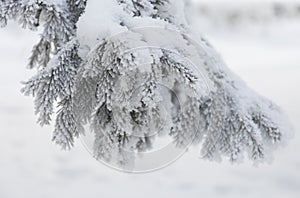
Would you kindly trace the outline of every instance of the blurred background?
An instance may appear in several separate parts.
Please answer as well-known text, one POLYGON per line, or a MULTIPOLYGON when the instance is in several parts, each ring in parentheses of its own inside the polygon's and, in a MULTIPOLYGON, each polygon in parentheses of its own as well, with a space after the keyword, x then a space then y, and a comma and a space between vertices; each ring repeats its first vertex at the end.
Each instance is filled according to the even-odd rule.
POLYGON ((273 163, 254 167, 250 161, 239 165, 232 165, 225 161, 220 164, 207 162, 197 158, 197 153, 190 152, 169 167, 156 172, 139 175, 135 175, 117 172, 95 161, 78 140, 74 149, 68 152, 63 152, 50 141, 52 136, 52 127, 41 128, 36 123, 32 98, 24 97, 19 91, 22 86, 20 81, 28 79, 35 72, 25 69, 32 46, 37 42, 38 38, 37 34, 22 29, 12 22, 6 29, 0 29, 0 92, 0 198, 17 198, 21 197, 40 198, 47 198, 60 197, 66 198, 123 197, 141 197, 145 198, 160 197, 203 197, 210 198, 225 197, 236 198, 245 197, 300 198, 300 139, 297 134, 300 128, 300 1, 294 0, 235 0, 193 0, 197 5, 193 7, 198 20, 190 21, 199 32, 209 39, 214 46, 221 54, 231 69, 241 76, 251 87, 279 104, 289 115, 295 127, 296 135, 287 147, 278 149, 275 153, 273 163))

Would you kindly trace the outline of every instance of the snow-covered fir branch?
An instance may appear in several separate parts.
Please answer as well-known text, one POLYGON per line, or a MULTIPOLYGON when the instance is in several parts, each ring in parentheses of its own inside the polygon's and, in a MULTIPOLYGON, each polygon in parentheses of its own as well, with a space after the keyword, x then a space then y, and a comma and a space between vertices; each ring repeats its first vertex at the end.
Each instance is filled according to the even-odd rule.
POLYGON ((150 150, 158 138, 169 135, 178 147, 200 144, 202 157, 211 160, 219 160, 225 157, 234 162, 240 162, 245 156, 256 162, 262 162, 271 156, 272 151, 291 137, 292 130, 284 114, 279 107, 254 92, 228 68, 211 44, 199 35, 192 39, 188 35, 193 35, 187 19, 187 1, 165 0, 65 0, 61 1, 51 0, 1 0, 0 21, 4 27, 10 19, 18 21, 22 27, 34 30, 41 29, 41 37, 39 43, 34 46, 28 67, 37 69, 37 74, 24 84, 23 93, 35 96, 35 108, 38 115, 38 121, 41 125, 50 124, 56 102, 60 105, 55 120, 54 141, 65 149, 71 148, 76 140, 87 128, 94 134, 93 153, 96 158, 122 165, 133 163, 138 153, 150 150), (159 27, 154 31, 149 27, 159 27), (183 60, 178 54, 188 58, 183 60), (153 48, 158 45, 163 47, 153 48), (162 111, 163 106, 166 112, 162 111))

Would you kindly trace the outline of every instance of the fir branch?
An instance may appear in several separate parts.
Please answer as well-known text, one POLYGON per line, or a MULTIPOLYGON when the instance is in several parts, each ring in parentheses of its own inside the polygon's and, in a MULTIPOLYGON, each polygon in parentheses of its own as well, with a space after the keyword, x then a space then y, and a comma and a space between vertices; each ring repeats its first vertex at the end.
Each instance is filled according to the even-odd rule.
POLYGON ((56 56, 52 58, 47 67, 42 70, 35 76, 25 83, 25 87, 21 91, 26 95, 33 95, 35 98, 36 113, 40 115, 38 121, 41 125, 46 125, 50 124, 51 118, 52 113, 53 115, 53 104, 58 98, 63 98, 72 95, 74 90, 75 80, 77 73, 81 60, 78 56, 78 44, 76 40, 72 40, 66 45, 64 49, 59 52, 56 56))
POLYGON ((54 142, 62 147, 62 149, 69 149, 74 146, 74 139, 79 137, 79 135, 83 133, 83 128, 80 124, 73 108, 74 102, 71 96, 68 96, 63 99, 59 104, 60 109, 57 116, 56 117, 55 129, 53 135, 53 139, 52 139, 54 142))

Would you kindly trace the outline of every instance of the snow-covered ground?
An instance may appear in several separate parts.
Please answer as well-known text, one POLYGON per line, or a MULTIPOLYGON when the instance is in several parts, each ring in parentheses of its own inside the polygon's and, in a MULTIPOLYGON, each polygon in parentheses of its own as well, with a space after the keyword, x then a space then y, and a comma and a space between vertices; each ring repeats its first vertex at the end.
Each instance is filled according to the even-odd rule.
POLYGON ((21 87, 20 81, 25 80, 32 75, 32 71, 26 70, 24 66, 30 53, 32 46, 38 39, 36 34, 22 30, 13 24, 5 29, 0 29, 0 123, 0 198, 56 198, 133 197, 141 197, 145 198, 162 197, 205 197, 212 198, 223 197, 238 198, 242 197, 261 198, 266 197, 279 198, 283 197, 294 198, 300 197, 300 138, 297 134, 300 130, 300 60, 300 19, 286 19, 279 21, 273 21, 265 25, 248 25, 231 28, 202 28, 201 24, 198 26, 222 55, 229 66, 245 80, 253 88, 262 94, 272 99, 286 110, 295 126, 296 135, 292 142, 285 148, 281 148, 275 152, 275 158, 272 164, 253 167, 251 163, 232 165, 226 162, 219 164, 207 162, 197 158, 196 153, 189 153, 167 168, 152 173, 137 175, 117 172, 95 161, 88 153, 79 141, 74 149, 69 152, 63 152, 50 141, 52 128, 48 127, 40 128, 35 122, 32 98, 24 97, 19 91, 21 87))

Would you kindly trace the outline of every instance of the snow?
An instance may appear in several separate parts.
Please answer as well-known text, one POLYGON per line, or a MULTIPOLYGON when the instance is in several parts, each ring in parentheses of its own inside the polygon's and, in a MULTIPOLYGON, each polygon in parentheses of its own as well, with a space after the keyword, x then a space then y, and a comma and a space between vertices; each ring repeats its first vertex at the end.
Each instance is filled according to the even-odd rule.
MULTIPOLYGON (((32 98, 23 97, 19 90, 21 86, 20 82, 27 79, 35 72, 24 69, 33 44, 38 40, 37 34, 22 30, 12 23, 7 29, 0 29, 0 64, 2 68, 0 75, 0 88, 1 92, 0 105, 0 198, 13 198, 24 197, 37 198, 41 197, 46 198, 61 197, 65 198, 100 197, 142 197, 146 198, 159 197, 208 197, 212 198, 223 197, 237 198, 242 197, 261 198, 266 197, 279 198, 283 197, 296 198, 300 197, 300 138, 297 134, 293 141, 285 148, 281 148, 274 153, 275 157, 273 164, 254 167, 249 163, 234 165, 225 162, 221 164, 211 163, 198 159, 197 152, 193 150, 168 167, 156 172, 138 175, 117 172, 95 161, 78 140, 74 149, 69 152, 63 152, 50 141, 53 129, 49 127, 40 128, 36 123, 32 98)), ((199 28, 222 55, 230 68, 240 75, 251 87, 283 107, 295 125, 296 133, 300 130, 300 90, 299 86, 300 62, 299 52, 300 48, 300 24, 298 20, 291 20, 275 21, 263 27, 259 25, 242 26, 233 30, 227 29, 203 29, 200 23, 199 28)))

